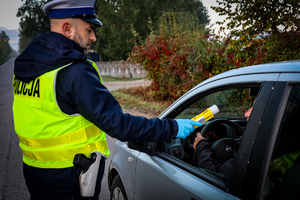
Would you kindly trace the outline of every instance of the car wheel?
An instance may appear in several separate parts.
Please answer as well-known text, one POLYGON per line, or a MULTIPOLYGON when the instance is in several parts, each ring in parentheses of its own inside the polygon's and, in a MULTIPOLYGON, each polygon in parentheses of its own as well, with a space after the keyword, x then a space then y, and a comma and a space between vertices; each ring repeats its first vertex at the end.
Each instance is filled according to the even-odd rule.
POLYGON ((124 187, 121 180, 119 175, 116 175, 112 183, 111 190, 111 198, 109 199, 114 200, 127 200, 127 198, 124 187))

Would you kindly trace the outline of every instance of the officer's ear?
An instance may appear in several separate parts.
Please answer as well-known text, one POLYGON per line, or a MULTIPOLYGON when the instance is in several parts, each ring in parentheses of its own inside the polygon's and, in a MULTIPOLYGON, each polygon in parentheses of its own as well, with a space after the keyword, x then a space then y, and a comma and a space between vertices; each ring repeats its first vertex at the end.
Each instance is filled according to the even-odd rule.
POLYGON ((65 37, 71 38, 72 36, 72 25, 68 22, 66 22, 62 24, 62 29, 63 35, 67 36, 65 37))

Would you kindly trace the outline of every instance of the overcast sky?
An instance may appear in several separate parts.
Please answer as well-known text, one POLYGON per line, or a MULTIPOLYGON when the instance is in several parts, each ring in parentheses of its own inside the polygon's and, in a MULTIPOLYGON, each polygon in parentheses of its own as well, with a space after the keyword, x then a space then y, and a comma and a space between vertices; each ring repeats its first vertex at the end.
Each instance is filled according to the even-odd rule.
MULTIPOLYGON (((0 27, 4 27, 8 29, 18 29, 20 18, 17 18, 16 16, 18 8, 24 3, 20 0, 0 0, 0 27)), ((203 3, 207 8, 208 9, 211 21, 211 24, 213 24, 217 21, 220 21, 224 19, 222 18, 220 18, 217 13, 210 8, 210 6, 215 5, 213 6, 217 5, 216 2, 216 0, 202 0, 203 3)))
POLYGON ((226 17, 222 16, 219 16, 215 11, 210 8, 212 6, 217 6, 216 0, 202 0, 203 5, 208 9, 208 13, 210 17, 210 25, 213 25, 213 28, 218 28, 219 26, 220 25, 216 25, 214 24, 218 21, 222 21, 225 20, 226 17))
POLYGON ((8 29, 18 29, 20 19, 16 17, 17 12, 18 8, 24 3, 20 0, 0 0, 0 27, 4 27, 8 29))

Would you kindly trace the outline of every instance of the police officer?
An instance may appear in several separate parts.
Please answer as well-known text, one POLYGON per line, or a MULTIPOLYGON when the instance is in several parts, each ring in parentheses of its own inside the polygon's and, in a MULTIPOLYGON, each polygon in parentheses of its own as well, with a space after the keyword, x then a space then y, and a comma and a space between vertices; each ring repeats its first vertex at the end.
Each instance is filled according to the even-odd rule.
MULTIPOLYGON (((87 59, 84 51, 90 48, 91 43, 97 41, 93 30, 103 24, 96 18, 94 7, 97 0, 52 0, 44 6, 44 11, 49 13, 51 28, 50 32, 39 34, 21 54, 15 59, 14 79, 13 83, 14 99, 13 107, 15 130, 20 140, 20 145, 23 155, 23 168, 25 180, 32 199, 85 199, 80 195, 79 176, 82 171, 80 167, 74 166, 73 161, 75 155, 82 154, 89 157, 92 152, 100 152, 103 157, 110 156, 106 141, 105 133, 122 141, 159 141, 179 137, 184 138, 194 130, 194 126, 201 126, 200 123, 185 119, 162 119, 155 118, 149 119, 124 113, 119 104, 103 84, 101 77, 95 64, 87 59)), ((98 199, 104 170, 104 159, 101 158, 95 194, 89 199, 98 199)))

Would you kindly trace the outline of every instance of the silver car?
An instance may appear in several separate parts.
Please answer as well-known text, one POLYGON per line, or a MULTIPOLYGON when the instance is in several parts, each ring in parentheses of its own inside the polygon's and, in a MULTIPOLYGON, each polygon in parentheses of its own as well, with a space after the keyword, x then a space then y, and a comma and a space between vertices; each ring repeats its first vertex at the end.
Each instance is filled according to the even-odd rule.
POLYGON ((217 105, 220 112, 184 140, 179 138, 160 142, 126 142, 116 141, 112 155, 112 160, 109 167, 108 182, 111 193, 111 199, 118 200, 189 200, 204 199, 208 200, 233 199, 300 199, 300 182, 300 140, 300 61, 290 61, 245 67, 218 74, 200 83, 185 94, 162 113, 158 118, 191 119, 212 105, 217 105), (196 133, 200 131, 202 135, 209 134, 215 158, 222 164, 229 159, 234 159, 230 175, 225 175, 215 170, 198 167, 193 146, 196 133), (245 113, 253 107, 250 117, 245 117, 245 113))

